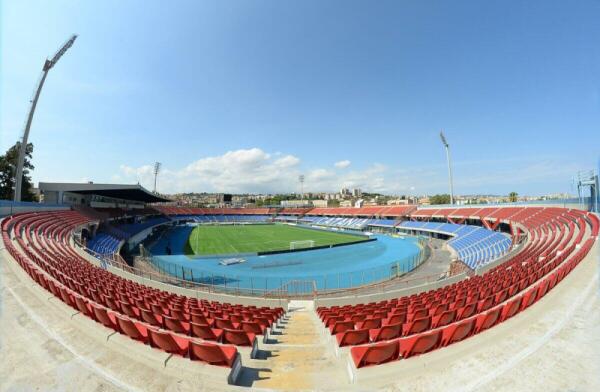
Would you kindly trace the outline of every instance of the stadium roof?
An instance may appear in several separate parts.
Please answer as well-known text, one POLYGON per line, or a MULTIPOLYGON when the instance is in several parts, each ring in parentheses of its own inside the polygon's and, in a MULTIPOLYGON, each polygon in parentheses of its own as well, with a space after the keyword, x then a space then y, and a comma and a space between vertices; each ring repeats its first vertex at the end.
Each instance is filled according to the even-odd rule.
POLYGON ((78 183, 59 183, 39 182, 39 188, 41 192, 49 191, 68 192, 82 194, 91 194, 120 199, 129 200, 147 203, 168 202, 172 200, 170 200, 152 193, 138 184, 132 185, 110 184, 78 183))

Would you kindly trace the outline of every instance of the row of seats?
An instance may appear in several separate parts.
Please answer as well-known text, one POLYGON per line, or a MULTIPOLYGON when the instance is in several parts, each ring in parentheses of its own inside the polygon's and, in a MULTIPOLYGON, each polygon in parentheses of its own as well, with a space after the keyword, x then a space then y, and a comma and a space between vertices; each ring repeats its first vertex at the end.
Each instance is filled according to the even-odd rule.
POLYGON ((223 342, 235 345, 254 345, 256 332, 262 333, 283 315, 283 308, 261 308, 204 301, 154 289, 116 276, 87 262, 70 245, 70 234, 75 227, 86 223, 90 220, 75 211, 58 212, 28 213, 13 216, 2 221, 2 233, 7 249, 23 268, 42 286, 66 303, 90 318, 134 339, 169 352, 210 363, 230 367, 237 352, 234 346, 219 345, 223 342), (11 242, 11 232, 17 242, 11 242))
POLYGON ((94 237, 88 240, 86 244, 87 248, 98 254, 106 255, 107 254, 113 254, 118 252, 122 240, 110 234, 102 232, 98 232, 94 237))
POLYGON ((518 222, 529 230, 529 240, 521 252, 509 260, 481 276, 476 276, 430 292, 375 303, 316 309, 329 333, 336 335, 336 340, 340 346, 352 346, 392 339, 391 342, 355 347, 351 351, 357 367, 404 358, 458 341, 481 331, 517 313, 541 297, 559 281, 587 254, 598 234, 598 218, 594 215, 575 210, 555 209, 541 209, 530 211, 512 211, 510 216, 517 216, 518 222), (591 233, 590 239, 583 242, 585 232, 591 233))
POLYGON ((304 223, 308 223, 316 225, 332 227, 352 229, 360 230, 364 229, 367 225, 369 219, 358 218, 336 217, 327 217, 305 216, 299 220, 304 223))
POLYGON ((472 269, 480 268, 502 256, 510 250, 512 243, 511 238, 502 233, 477 226, 448 223, 417 221, 404 221, 396 227, 407 230, 414 230, 443 233, 454 237, 448 241, 448 245, 455 249, 460 259, 468 266, 472 269))

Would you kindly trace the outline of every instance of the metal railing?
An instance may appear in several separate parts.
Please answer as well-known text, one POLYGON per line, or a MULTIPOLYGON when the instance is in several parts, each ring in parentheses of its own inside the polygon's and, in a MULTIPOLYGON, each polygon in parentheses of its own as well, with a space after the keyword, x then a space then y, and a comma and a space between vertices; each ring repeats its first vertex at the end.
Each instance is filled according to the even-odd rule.
POLYGON ((313 298, 326 297, 343 293, 350 295, 362 292, 384 292, 388 290, 402 288, 424 284, 440 280, 440 274, 406 279, 406 275, 415 269, 430 257, 431 250, 427 243, 427 239, 423 238, 418 242, 422 248, 418 255, 414 257, 409 265, 404 264, 404 267, 387 269, 387 273, 376 274, 375 270, 368 270, 354 273, 358 277, 353 279, 352 273, 344 274, 336 274, 336 278, 327 278, 327 275, 305 279, 291 278, 287 279, 277 278, 269 282, 266 278, 251 277, 249 288, 240 283, 240 279, 225 275, 206 274, 194 275, 192 270, 177 266, 171 263, 162 263, 154 258, 146 256, 136 256, 134 266, 128 265, 120 255, 100 254, 82 246, 79 242, 75 241, 76 245, 83 251, 100 261, 102 268, 116 268, 139 277, 174 286, 208 293, 212 293, 269 298, 313 298), (346 288, 334 283, 343 280, 342 275, 349 284, 346 288))

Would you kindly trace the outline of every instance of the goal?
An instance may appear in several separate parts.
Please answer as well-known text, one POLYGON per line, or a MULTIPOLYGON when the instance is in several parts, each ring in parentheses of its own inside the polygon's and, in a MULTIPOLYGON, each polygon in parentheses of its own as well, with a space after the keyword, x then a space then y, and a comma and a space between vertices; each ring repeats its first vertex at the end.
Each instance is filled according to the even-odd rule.
POLYGON ((314 247, 316 241, 312 240, 304 240, 302 241, 291 241, 290 244, 290 250, 292 250, 310 248, 314 247))

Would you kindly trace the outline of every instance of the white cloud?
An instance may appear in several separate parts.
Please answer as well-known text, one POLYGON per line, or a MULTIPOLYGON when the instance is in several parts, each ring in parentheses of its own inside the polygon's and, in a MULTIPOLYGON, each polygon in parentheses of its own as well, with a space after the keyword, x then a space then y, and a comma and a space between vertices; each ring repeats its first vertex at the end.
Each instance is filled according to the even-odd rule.
POLYGON ((334 166, 341 169, 346 168, 351 165, 351 161, 347 160, 343 160, 335 163, 334 166))
MULTIPOLYGON (((257 148, 229 151, 221 155, 200 158, 179 169, 165 167, 158 177, 158 191, 164 193, 197 192, 270 193, 299 192, 298 175, 305 174, 304 188, 306 192, 334 192, 343 187, 360 188, 365 191, 389 194, 419 194, 445 192, 447 188, 447 177, 445 165, 419 165, 397 168, 375 163, 367 167, 348 169, 350 163, 329 168, 305 166, 299 157, 279 152, 269 153, 257 148)), ((529 183, 540 183, 557 176, 567 178, 577 168, 573 165, 539 159, 502 164, 495 162, 471 162, 456 165, 455 188, 458 193, 489 192, 507 192, 515 189, 522 194, 521 187, 529 183)), ((121 165, 118 172, 109 177, 114 181, 126 183, 139 183, 148 188, 152 188, 154 179, 152 164, 135 167, 121 165)))

